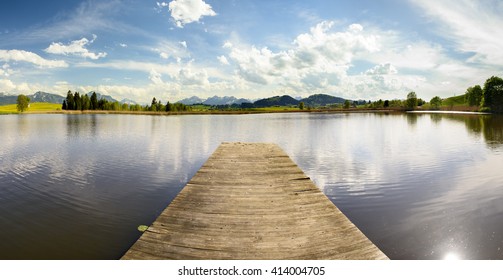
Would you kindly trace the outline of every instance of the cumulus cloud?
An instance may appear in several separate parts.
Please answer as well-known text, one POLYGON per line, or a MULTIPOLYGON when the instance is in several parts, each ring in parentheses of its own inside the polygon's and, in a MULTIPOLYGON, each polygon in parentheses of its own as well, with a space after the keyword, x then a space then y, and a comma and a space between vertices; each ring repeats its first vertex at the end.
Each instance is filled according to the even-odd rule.
POLYGON ((219 62, 223 65, 229 65, 229 63, 227 59, 224 55, 220 55, 222 56, 218 56, 217 58, 219 62))
POLYGON ((0 61, 4 61, 7 62, 11 61, 22 62, 26 62, 31 63, 39 67, 46 68, 61 68, 68 67, 68 65, 65 61, 59 60, 49 60, 45 59, 34 53, 22 50, 18 50, 14 49, 15 50, 0 50, 0 61))
POLYGON ((40 87, 37 84, 36 86, 29 84, 25 82, 21 83, 16 83, 6 78, 2 79, 0 79, 0 92, 7 92, 11 94, 21 94, 21 93, 25 94, 31 92, 35 92, 35 90, 39 90, 40 87))
POLYGON ((361 53, 371 53, 379 50, 378 38, 374 35, 363 32, 364 28, 358 24, 352 24, 345 31, 337 32, 331 31, 335 23, 328 21, 324 21, 311 28, 309 33, 300 34, 293 42, 293 48, 277 52, 273 52, 266 47, 259 49, 254 46, 248 47, 234 47, 232 43, 226 42, 223 47, 230 50, 229 56, 237 65, 239 75, 246 80, 258 84, 278 83, 298 87, 303 85, 309 88, 327 86, 337 84, 343 79, 355 56, 361 53))
POLYGON ((231 42, 227 41, 223 44, 224 45, 221 47, 225 48, 230 49, 234 46, 233 45, 231 42))
POLYGON ((178 78, 183 85, 204 85, 209 84, 208 79, 208 75, 206 71, 204 70, 196 72, 192 72, 192 70, 188 68, 184 68, 179 71, 179 73, 178 78))
MULTIPOLYGON (((171 14, 171 16, 174 20, 177 27, 182 28, 186 24, 194 22, 198 22, 203 16, 215 16, 217 15, 213 10, 211 6, 202 0, 173 0, 167 5, 171 14)), ((158 8, 166 7, 166 2, 157 3, 158 8)))
POLYGON ((394 66, 390 63, 386 63, 384 64, 380 64, 370 69, 365 72, 366 75, 384 75, 397 74, 398 72, 394 66))
POLYGON ((89 51, 86 47, 87 45, 91 44, 96 40, 97 36, 93 34, 93 39, 89 41, 86 37, 79 40, 72 41, 69 45, 65 45, 62 43, 57 43, 53 42, 49 47, 44 50, 45 52, 53 54, 70 55, 74 55, 95 60, 108 56, 106 52, 94 53, 89 51))
POLYGON ((163 84, 162 75, 155 70, 153 68, 150 72, 149 76, 149 80, 154 84, 159 85, 159 84, 163 84))
POLYGON ((10 92, 16 88, 16 87, 12 81, 8 79, 0 79, 0 91, 3 92, 10 92))
POLYGON ((0 76, 4 76, 7 77, 11 76, 14 72, 15 71, 11 69, 9 64, 5 63, 0 69, 0 76))

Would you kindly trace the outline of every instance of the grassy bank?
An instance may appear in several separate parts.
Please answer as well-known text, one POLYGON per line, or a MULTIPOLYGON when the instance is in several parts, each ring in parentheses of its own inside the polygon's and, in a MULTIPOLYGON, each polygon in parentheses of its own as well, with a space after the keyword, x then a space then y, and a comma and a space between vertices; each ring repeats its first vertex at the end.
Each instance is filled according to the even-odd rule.
MULTIPOLYGON (((299 108, 290 106, 279 106, 259 108, 235 109, 211 109, 208 107, 193 107, 191 111, 168 112, 140 111, 126 111, 88 110, 84 111, 66 110, 62 110, 60 104, 44 103, 32 103, 28 109, 24 114, 38 114, 42 113, 55 114, 121 114, 144 115, 193 115, 212 114, 216 115, 235 114, 250 114, 273 113, 293 113, 297 112, 326 113, 338 113, 361 112, 402 112, 406 110, 402 108, 381 108, 377 109, 360 106, 356 108, 345 109, 341 108, 317 108, 300 110, 299 108)), ((455 104, 444 105, 439 109, 447 111, 477 111, 478 107, 470 107, 457 101, 455 104)), ((0 114, 18 114, 16 104, 0 105, 0 114)), ((429 105, 417 108, 416 110, 429 110, 429 105)))
MULTIPOLYGON (((61 111, 61 104, 45 103, 31 103, 30 106, 24 113, 41 113, 46 112, 61 111)), ((18 113, 16 104, 10 104, 8 105, 1 105, 0 108, 0 114, 16 114, 18 113)))

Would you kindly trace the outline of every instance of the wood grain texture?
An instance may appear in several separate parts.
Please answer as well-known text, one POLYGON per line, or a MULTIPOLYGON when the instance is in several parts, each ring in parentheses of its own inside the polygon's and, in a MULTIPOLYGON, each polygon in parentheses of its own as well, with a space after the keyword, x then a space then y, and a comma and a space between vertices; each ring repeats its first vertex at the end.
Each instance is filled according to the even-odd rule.
POLYGON ((121 259, 387 259, 386 255, 379 250, 313 183, 293 161, 276 144, 254 143, 222 143, 196 174, 158 218, 127 252, 121 259))

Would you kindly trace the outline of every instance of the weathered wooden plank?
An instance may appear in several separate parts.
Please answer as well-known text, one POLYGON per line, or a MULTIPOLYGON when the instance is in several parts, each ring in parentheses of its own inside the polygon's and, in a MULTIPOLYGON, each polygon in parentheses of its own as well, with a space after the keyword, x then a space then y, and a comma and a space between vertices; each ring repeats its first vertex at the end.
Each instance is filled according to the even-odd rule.
POLYGON ((260 143, 223 143, 212 155, 179 194, 121 259, 388 259, 385 255, 353 224, 344 215, 312 182, 302 171, 277 145, 260 143))

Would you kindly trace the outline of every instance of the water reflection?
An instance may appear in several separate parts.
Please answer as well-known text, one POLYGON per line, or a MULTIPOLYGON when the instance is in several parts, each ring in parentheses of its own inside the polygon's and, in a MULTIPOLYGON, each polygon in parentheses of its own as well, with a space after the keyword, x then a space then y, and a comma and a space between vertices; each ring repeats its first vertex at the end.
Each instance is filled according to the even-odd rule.
POLYGON ((426 115, 406 114, 286 114, 199 116, 57 115, 0 116, 0 155, 0 226, 9 230, 0 232, 0 258, 85 258, 117 259, 139 235, 136 227, 140 224, 149 224, 168 204, 222 141, 272 142, 280 145, 317 185, 365 234, 393 259, 442 259, 455 256, 470 259, 485 258, 503 259, 503 192, 502 155, 502 122, 499 116, 426 115))
MULTIPOLYGON (((503 143, 503 115, 481 115, 471 114, 467 115, 453 114, 430 114, 430 117, 433 122, 437 123, 444 119, 447 120, 464 123, 468 132, 469 132, 475 136, 482 136, 489 148, 494 149, 498 149, 503 143)), ((416 115, 415 113, 410 115, 416 115)))
POLYGON ((86 135, 90 137, 94 137, 97 132, 97 115, 95 114, 74 115, 70 114, 71 115, 67 115, 66 120, 67 135, 71 137, 77 137, 81 136, 81 132, 86 135))
POLYGON ((415 128, 416 124, 417 124, 417 120, 419 115, 417 114, 409 113, 411 114, 406 114, 408 125, 409 123, 409 127, 414 128, 415 128))

